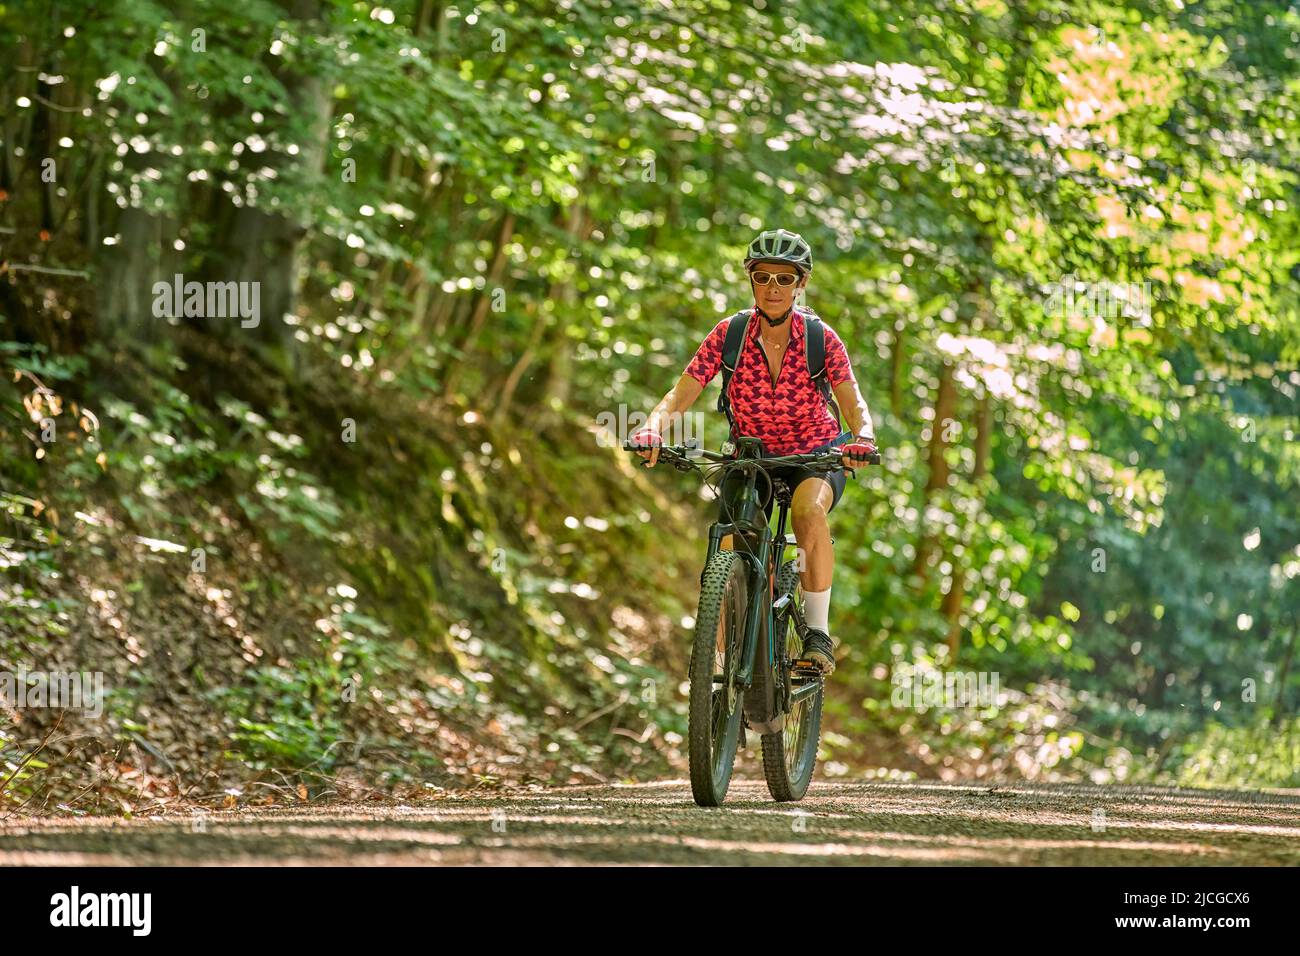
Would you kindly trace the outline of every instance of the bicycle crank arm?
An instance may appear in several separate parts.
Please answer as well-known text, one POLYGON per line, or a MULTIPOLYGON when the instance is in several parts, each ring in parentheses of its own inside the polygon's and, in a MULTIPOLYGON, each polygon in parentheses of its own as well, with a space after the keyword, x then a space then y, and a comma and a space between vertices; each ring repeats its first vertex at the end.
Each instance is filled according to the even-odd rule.
POLYGON ((791 706, 806 698, 813 696, 822 686, 823 676, 819 668, 810 662, 796 661, 791 673, 792 681, 800 680, 791 690, 789 697, 791 706))

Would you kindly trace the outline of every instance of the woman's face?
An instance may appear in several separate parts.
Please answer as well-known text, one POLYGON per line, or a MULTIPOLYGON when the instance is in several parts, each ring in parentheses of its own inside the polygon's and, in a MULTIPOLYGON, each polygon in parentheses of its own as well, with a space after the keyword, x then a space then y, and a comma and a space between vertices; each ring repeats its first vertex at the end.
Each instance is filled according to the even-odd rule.
POLYGON ((762 285, 754 276, 763 273, 782 275, 798 275, 798 269, 787 263, 760 263, 754 265, 751 270, 751 283, 757 304, 768 314, 774 316, 783 314, 791 307, 795 296, 807 281, 805 277, 788 286, 781 286, 776 279, 769 279, 762 285))

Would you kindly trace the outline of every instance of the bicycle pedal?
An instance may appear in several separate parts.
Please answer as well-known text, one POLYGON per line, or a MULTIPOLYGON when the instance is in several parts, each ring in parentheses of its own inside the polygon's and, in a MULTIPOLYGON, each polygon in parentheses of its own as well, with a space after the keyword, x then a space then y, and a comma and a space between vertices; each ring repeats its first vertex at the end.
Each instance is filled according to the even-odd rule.
POLYGON ((824 677, 825 673, 817 663, 809 659, 793 659, 790 664, 792 677, 808 679, 824 677))

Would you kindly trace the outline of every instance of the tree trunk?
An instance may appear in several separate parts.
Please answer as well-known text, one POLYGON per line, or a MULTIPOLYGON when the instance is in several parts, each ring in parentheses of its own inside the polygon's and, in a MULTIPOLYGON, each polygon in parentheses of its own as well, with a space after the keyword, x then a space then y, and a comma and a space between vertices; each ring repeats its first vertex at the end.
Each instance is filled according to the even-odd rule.
POLYGON ((515 364, 502 388, 493 421, 498 427, 506 421, 515 395, 525 373, 535 359, 546 325, 536 314, 535 303, 529 302, 525 308, 525 314, 533 316, 533 325, 528 343, 521 357, 515 364))
POLYGON ((109 335, 139 340, 153 340, 154 323, 164 323, 166 319, 153 317, 153 285, 162 279, 160 255, 162 227, 160 219, 140 209, 128 208, 120 212, 116 229, 117 241, 111 246, 101 246, 98 252, 98 315, 109 335))
POLYGON ((949 652, 949 663, 954 662, 959 654, 962 631, 960 621, 966 583, 966 571, 954 561, 949 587, 943 598, 941 610, 948 623, 946 642, 949 652))
POLYGON ((449 370, 444 389, 444 398, 449 399, 459 386, 461 374, 467 363, 487 319, 495 288, 500 282, 506 263, 506 249, 513 236, 517 215, 512 211, 506 213, 501 222, 496 241, 494 254, 485 279, 484 287, 476 296, 471 315, 469 331, 460 347, 461 359, 449 370))
POLYGON ((894 325, 890 359, 890 396, 891 410, 896 418, 901 418, 902 410, 902 376, 904 361, 904 325, 902 321, 897 321, 894 325))
MULTIPOLYGON (((251 334, 265 356, 284 371, 292 374, 296 366, 292 329, 283 318, 294 311, 303 267, 301 242, 306 233, 306 226, 283 215, 244 205, 234 211, 223 247, 217 251, 206 273, 221 281, 258 282, 260 317, 258 326, 241 331, 251 334)), ((308 183, 322 174, 327 147, 331 113, 331 86, 328 78, 312 74, 288 74, 271 67, 288 93, 293 111, 310 119, 309 129, 294 170, 308 183)), ((308 36, 319 32, 322 15, 322 0, 292 0, 288 7, 297 31, 308 36)))
POLYGON ((976 413, 975 458, 972 477, 977 480, 984 476, 988 472, 990 454, 992 419, 990 399, 986 389, 978 398, 976 413))
POLYGON ((953 366, 945 361, 941 369, 936 401, 931 439, 929 445, 929 476, 926 487, 928 493, 947 487, 950 474, 946 456, 948 422, 952 421, 955 408, 956 390, 953 366))
POLYGON ((1300 622, 1293 617, 1291 631, 1279 676, 1278 688, 1275 700, 1273 719, 1274 726, 1280 727, 1282 723, 1286 705, 1286 686, 1290 671, 1297 632, 1300 631, 1300 622))
POLYGON ((928 577, 927 569, 935 547, 933 536, 924 529, 925 517, 924 512, 939 491, 947 487, 950 473, 946 458, 946 423, 953 417, 956 399, 956 389, 953 368, 948 362, 944 362, 941 369, 934 409, 929 446, 928 475, 925 491, 925 507, 922 512, 921 525, 922 529, 912 572, 924 579, 928 577))
MULTIPOLYGON (((572 351, 566 327, 568 306, 573 302, 575 289, 572 280, 567 280, 551 287, 548 299, 555 303, 555 331, 544 401, 546 407, 566 404, 569 398, 571 383, 572 351)), ((578 246, 588 238, 595 225, 594 219, 590 217, 580 199, 570 207, 567 230, 571 239, 571 246, 578 246)), ((580 189, 579 196, 584 195, 585 191, 580 189)))

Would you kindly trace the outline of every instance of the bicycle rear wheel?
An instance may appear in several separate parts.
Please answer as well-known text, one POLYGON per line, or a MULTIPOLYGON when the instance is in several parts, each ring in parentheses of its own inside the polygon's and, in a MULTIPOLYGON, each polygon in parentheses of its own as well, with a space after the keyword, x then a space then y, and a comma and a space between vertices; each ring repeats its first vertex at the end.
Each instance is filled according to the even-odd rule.
POLYGON ((715 807, 721 805, 729 788, 741 726, 743 693, 736 680, 740 670, 749 592, 743 558, 732 551, 718 551, 705 567, 697 615, 690 668, 689 751, 690 776, 694 800, 699 806, 715 807))
MULTIPOLYGON (((777 647, 783 681, 783 700, 789 701, 792 693, 813 685, 815 689, 790 704, 784 715, 782 731, 763 735, 762 744, 764 774, 772 797, 778 801, 797 801, 805 795, 814 773, 819 742, 824 683, 821 676, 795 672, 784 662, 800 657, 802 644, 793 612, 783 615, 777 647)), ((802 591, 798 573, 792 561, 783 566, 777 582, 777 596, 791 594, 791 608, 802 607, 802 591)))

